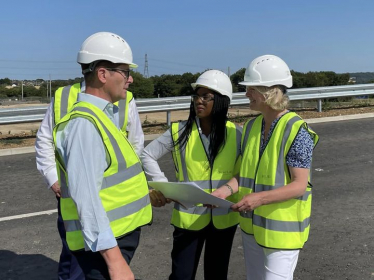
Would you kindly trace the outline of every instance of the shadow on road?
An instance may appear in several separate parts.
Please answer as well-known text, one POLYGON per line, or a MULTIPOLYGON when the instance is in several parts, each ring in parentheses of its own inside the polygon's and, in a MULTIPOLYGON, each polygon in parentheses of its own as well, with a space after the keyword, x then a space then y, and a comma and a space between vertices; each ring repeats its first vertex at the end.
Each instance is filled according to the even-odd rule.
POLYGON ((40 254, 36 254, 24 255, 26 254, 19 255, 11 251, 4 250, 0 250, 0 279, 7 280, 32 280, 41 279, 45 280, 52 279, 57 279, 57 267, 58 263, 51 259, 40 254))

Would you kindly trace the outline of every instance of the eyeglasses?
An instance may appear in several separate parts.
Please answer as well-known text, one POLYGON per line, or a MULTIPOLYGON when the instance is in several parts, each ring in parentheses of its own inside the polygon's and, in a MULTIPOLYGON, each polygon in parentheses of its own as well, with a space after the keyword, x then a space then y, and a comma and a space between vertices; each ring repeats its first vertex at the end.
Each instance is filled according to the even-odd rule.
POLYGON ((210 95, 205 95, 201 96, 197 95, 191 95, 191 101, 196 102, 197 102, 199 98, 203 103, 207 103, 213 100, 214 100, 214 96, 210 95))
POLYGON ((104 68, 107 69, 109 71, 114 71, 119 73, 125 77, 123 78, 127 78, 127 80, 130 76, 130 70, 128 69, 129 70, 118 68, 104 68))

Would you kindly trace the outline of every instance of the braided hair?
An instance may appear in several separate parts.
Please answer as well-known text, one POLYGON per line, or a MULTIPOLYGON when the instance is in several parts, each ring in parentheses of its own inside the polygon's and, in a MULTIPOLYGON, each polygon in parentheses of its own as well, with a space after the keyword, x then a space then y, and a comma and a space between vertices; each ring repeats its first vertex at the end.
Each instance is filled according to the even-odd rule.
MULTIPOLYGON (((209 159, 209 163, 211 167, 215 159, 220 151, 224 146, 226 142, 226 123, 228 119, 227 116, 230 100, 228 96, 224 96, 218 93, 214 92, 214 103, 211 114, 212 118, 211 130, 210 134, 209 159)), ((191 101, 190 107, 190 111, 188 119, 185 125, 179 130, 183 130, 180 136, 174 145, 174 147, 179 145, 180 149, 185 149, 187 143, 192 131, 193 122, 195 121, 196 113, 194 107, 193 101, 191 101)), ((199 89, 196 87, 195 92, 199 89)))

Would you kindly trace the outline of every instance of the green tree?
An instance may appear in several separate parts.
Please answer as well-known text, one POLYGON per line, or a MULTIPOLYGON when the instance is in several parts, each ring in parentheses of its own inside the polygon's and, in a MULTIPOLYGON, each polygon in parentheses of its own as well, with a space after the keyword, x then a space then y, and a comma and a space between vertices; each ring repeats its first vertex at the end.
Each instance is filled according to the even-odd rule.
POLYGON ((133 82, 134 83, 130 84, 129 89, 133 94, 135 98, 150 98, 154 97, 153 92, 154 94, 154 87, 153 80, 149 78, 145 78, 141 73, 131 71, 131 75, 133 78, 133 82))
POLYGON ((12 81, 8 78, 3 78, 5 79, 0 79, 0 85, 12 85, 12 81))
MULTIPOLYGON (((23 89, 23 95, 24 97, 37 96, 41 96, 41 92, 33 86, 24 86, 23 89)), ((22 88, 19 94, 20 95, 22 95, 22 88)))
POLYGON ((244 68, 242 68, 230 76, 230 78, 232 82, 233 88, 233 92, 244 92, 246 91, 245 86, 241 85, 239 85, 239 82, 242 82, 244 77, 245 71, 246 69, 244 68))
POLYGON ((194 91, 191 85, 192 83, 196 82, 197 79, 200 75, 200 73, 197 73, 193 74, 189 72, 182 74, 180 78, 180 83, 182 86, 180 89, 179 95, 182 96, 186 96, 191 95, 195 92, 194 91))
POLYGON ((14 87, 9 89, 8 89, 6 93, 7 96, 10 97, 17 97, 21 95, 21 89, 18 87, 14 87))
POLYGON ((293 78, 293 88, 303 88, 307 87, 306 84, 306 78, 304 73, 298 72, 291 70, 291 74, 293 78))
POLYGON ((179 91, 179 88, 175 80, 175 75, 168 75, 164 74, 164 75, 152 77, 154 84, 154 93, 156 97, 163 97, 176 96, 179 91))

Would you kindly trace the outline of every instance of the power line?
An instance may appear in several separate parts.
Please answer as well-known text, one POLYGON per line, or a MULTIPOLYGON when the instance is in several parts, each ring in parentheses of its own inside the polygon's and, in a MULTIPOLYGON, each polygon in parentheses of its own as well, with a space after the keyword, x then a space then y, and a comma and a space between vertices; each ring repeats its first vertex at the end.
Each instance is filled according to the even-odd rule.
POLYGON ((183 63, 179 62, 165 61, 167 60, 153 59, 154 58, 150 59, 150 60, 162 62, 172 64, 187 66, 194 67, 203 68, 208 69, 210 67, 200 65, 196 65, 183 63))
POLYGON ((0 62, 16 62, 16 63, 20 62, 24 63, 22 62, 35 63, 76 63, 76 61, 45 61, 37 60, 39 61, 33 60, 18 60, 4 59, 0 59, 0 62))
POLYGON ((1 68, 10 69, 20 69, 37 70, 65 70, 63 69, 68 70, 75 70, 80 68, 75 67, 67 68, 63 68, 59 67, 55 68, 56 67, 52 68, 51 67, 45 68, 41 68, 37 67, 39 68, 33 67, 12 67, 0 66, 0 70, 1 68))

